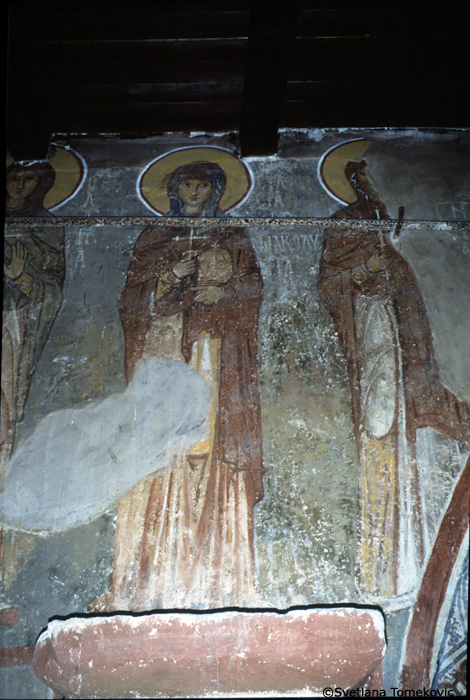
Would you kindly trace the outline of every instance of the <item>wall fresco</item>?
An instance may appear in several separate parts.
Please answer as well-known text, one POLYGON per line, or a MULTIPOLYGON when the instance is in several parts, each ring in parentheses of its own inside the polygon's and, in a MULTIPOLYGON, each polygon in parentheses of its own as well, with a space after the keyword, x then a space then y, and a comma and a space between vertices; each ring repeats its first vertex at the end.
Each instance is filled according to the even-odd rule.
POLYGON ((52 216, 51 211, 67 201, 79 190, 84 178, 84 171, 81 158, 68 149, 52 146, 50 159, 44 162, 10 163, 6 171, 6 217, 36 217, 46 220, 36 227, 28 230, 10 228, 5 240, 4 253, 4 289, 2 352, 2 413, 0 455, 0 469, 2 473, 14 447, 16 425, 22 421, 33 374, 62 301, 62 291, 65 275, 64 230, 47 226, 47 218, 52 216))
MULTIPOLYGON (((212 391, 208 437, 176 456, 166 473, 138 486, 119 504, 111 585, 104 597, 91 606, 95 610, 197 607, 249 604, 256 586, 255 573, 253 507, 263 496, 260 404, 257 377, 257 325, 263 284, 254 252, 243 231, 211 227, 177 230, 170 228, 147 227, 138 238, 118 307, 124 331, 126 376, 130 382, 137 360, 148 355, 169 356, 187 363, 205 378, 212 391)), ((229 167, 224 170, 218 162, 194 160, 201 154, 190 149, 183 151, 183 164, 171 169, 166 177, 170 216, 220 216, 223 196, 232 188, 229 167)), ((221 156, 213 149, 214 159, 221 156)))
MULTIPOLYGON (((470 441, 470 407, 442 386, 432 344, 432 336, 418 283, 410 267, 394 248, 391 237, 378 228, 366 231, 326 230, 318 283, 321 296, 332 316, 348 366, 357 446, 361 471, 359 492, 360 518, 358 537, 358 588, 369 599, 405 607, 419 583, 424 554, 424 541, 419 480, 427 477, 416 455, 417 430, 430 427, 454 442, 470 441)), ((355 160, 343 164, 342 171, 354 190, 353 202, 333 216, 340 218, 389 219, 388 211, 367 175, 366 160, 355 160)), ((343 146, 328 155, 329 160, 337 157, 343 146)), ((351 142, 360 147, 359 158, 364 150, 363 142, 351 142)), ((340 182, 335 182, 336 195, 340 193, 340 182)))
MULTIPOLYGON (((2 646, 30 644, 51 616, 86 612, 169 608, 270 607, 340 603, 378 605, 386 612, 391 637, 406 625, 447 504, 470 452, 470 324, 463 323, 470 301, 470 232, 456 226, 408 225, 415 219, 441 219, 447 202, 470 202, 469 135, 459 131, 457 143, 445 134, 365 131, 283 134, 277 158, 239 159, 228 136, 172 135, 142 139, 56 138, 56 146, 69 180, 53 198, 42 191, 32 205, 12 188, 7 200, 2 421, 5 472, 0 499, 3 526, 2 575, 4 606, 18 609, 18 622, 3 630, 2 646), (54 224, 54 216, 155 216, 155 222, 144 229, 136 223, 54 224), (237 216, 279 217, 278 223, 239 227, 237 216), (185 217, 221 219, 206 225, 184 225, 185 217), (37 279, 42 295, 33 306, 29 279, 37 279), (307 226, 281 217, 327 218, 307 226), (37 218, 32 226, 13 221, 14 214, 37 218), (17 390, 21 370, 27 378, 27 389, 17 390), (405 220, 397 226, 398 206, 405 206, 405 220)), ((401 646, 386 656, 386 674, 398 676, 401 646)), ((14 164, 8 172, 25 179, 30 166, 14 164)))

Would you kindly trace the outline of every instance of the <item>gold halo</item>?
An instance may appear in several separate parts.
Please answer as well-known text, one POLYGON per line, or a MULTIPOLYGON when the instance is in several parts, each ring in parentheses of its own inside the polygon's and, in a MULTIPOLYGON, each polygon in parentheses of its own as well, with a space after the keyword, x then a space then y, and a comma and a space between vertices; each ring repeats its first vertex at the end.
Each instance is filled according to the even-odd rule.
POLYGON ((357 201, 357 196, 345 174, 345 169, 348 162, 360 158, 368 149, 370 142, 364 139, 355 139, 343 143, 331 149, 324 154, 320 162, 319 169, 319 175, 322 183, 327 191, 336 199, 344 204, 350 204, 357 201))
MULTIPOLYGON (((55 179, 54 184, 44 197, 43 206, 48 210, 58 206, 74 196, 78 191, 83 183, 86 171, 86 167, 82 158, 74 151, 68 147, 59 146, 56 144, 51 144, 47 160, 53 168, 55 172, 55 179)), ((7 151, 6 166, 8 167, 16 162, 9 151, 7 151)), ((35 161, 17 161, 18 165, 34 165, 35 161)))
POLYGON ((83 160, 70 148, 59 146, 55 144, 51 144, 51 149, 48 157, 48 161, 52 166, 56 172, 56 176, 54 184, 50 191, 46 193, 43 204, 46 209, 51 209, 58 206, 76 194, 84 179, 85 169, 83 160))
POLYGON ((222 211, 226 211, 240 203, 247 195, 251 188, 252 183, 250 174, 246 166, 237 158, 228 151, 214 147, 189 147, 175 150, 163 155, 152 161, 142 173, 138 182, 138 190, 146 205, 159 214, 167 214, 170 208, 170 204, 167 192, 167 184, 172 173, 178 168, 186 164, 197 161, 203 161, 216 163, 224 170, 227 180, 225 191, 219 203, 219 207, 222 211))

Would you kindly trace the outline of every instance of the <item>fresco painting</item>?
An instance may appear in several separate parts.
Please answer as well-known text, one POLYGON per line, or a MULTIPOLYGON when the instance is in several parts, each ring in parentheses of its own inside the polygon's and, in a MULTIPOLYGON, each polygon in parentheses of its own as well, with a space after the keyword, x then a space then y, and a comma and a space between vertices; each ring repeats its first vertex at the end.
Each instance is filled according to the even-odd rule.
MULTIPOLYGON (((163 138, 107 144, 108 163, 91 138, 55 145, 49 163, 11 164, 7 170, 2 379, 2 488, 0 508, 4 530, 3 575, 5 605, 17 605, 21 620, 7 630, 4 645, 33 643, 39 624, 18 591, 25 581, 67 547, 75 548, 84 571, 79 583, 63 570, 64 592, 48 615, 170 609, 270 608, 339 603, 380 606, 390 624, 402 630, 417 598, 426 563, 454 487, 470 453, 470 383, 459 347, 444 349, 437 318, 451 324, 453 298, 463 314, 468 307, 468 233, 454 233, 448 260, 437 260, 445 230, 406 230, 407 216, 414 203, 391 180, 385 188, 382 164, 401 160, 392 138, 357 133, 317 134, 301 157, 243 160, 223 137, 163 138), (110 216, 108 195, 123 152, 128 164, 119 175, 127 190, 115 193, 131 216, 154 216, 155 224, 89 225, 53 223, 54 216, 110 216), (417 253, 421 247, 443 279, 444 312, 439 309, 417 253), (239 224, 237 217, 270 216, 274 222, 239 224), (104 533, 98 567, 96 542, 84 532, 104 533), (314 215, 308 226, 285 217, 314 215), (455 260, 460 291, 450 289, 455 260), (465 381, 446 385, 452 369, 465 381), (26 226, 18 217, 38 218, 26 226)), ((434 660, 436 688, 441 683, 452 640, 451 623, 441 614, 441 652, 434 660)), ((461 615, 462 575, 452 602, 452 619, 461 615)), ((399 669, 401 649, 389 663, 399 669)))
POLYGON ((42 533, 63 532, 101 516, 138 481, 163 468, 179 449, 190 446, 205 435, 205 424, 210 402, 210 391, 202 377, 181 362, 168 357, 149 356, 138 361, 130 383, 123 392, 111 394, 103 400, 84 407, 57 410, 45 417, 28 437, 21 441, 7 465, 4 478, 4 489, 0 494, 0 509, 4 523, 10 528, 42 533), (64 443, 73 457, 74 468, 64 480, 64 443), (185 398, 189 391, 194 398, 189 406, 185 398), (145 405, 145 412, 138 409, 145 405))
MULTIPOLYGON (((262 496, 262 462, 260 401, 257 383, 257 324, 263 284, 255 255, 244 232, 236 229, 211 227, 181 229, 147 227, 137 240, 125 285, 118 304, 124 331, 126 376, 130 382, 137 360, 148 355, 166 355, 186 362, 205 378, 212 390, 208 438, 175 457, 167 471, 144 484, 140 484, 119 504, 111 589, 93 605, 93 609, 121 609, 130 605, 134 610, 199 606, 207 608, 248 603, 256 586, 255 576, 253 508, 262 496)), ((172 172, 167 187, 171 216, 220 216, 219 202, 230 182, 217 162, 189 161, 172 172)), ((194 156, 190 149, 183 154, 189 159, 194 156)))
MULTIPOLYGON (((420 491, 420 473, 415 446, 417 429, 431 427, 453 441, 470 441, 470 407, 451 393, 441 383, 432 344, 432 336, 418 283, 410 267, 394 247, 391 237, 378 227, 365 231, 326 230, 318 283, 321 297, 333 317, 340 342, 348 364, 356 439, 361 470, 360 485, 360 511, 358 539, 358 586, 369 598, 393 600, 395 606, 408 605, 419 583, 424 556, 420 491)), ((338 218, 389 219, 390 215, 368 177, 366 160, 347 162, 343 173, 356 193, 356 201, 333 216, 338 218)), ((327 155, 329 159, 336 157, 337 150, 327 155)))
POLYGON ((20 229, 5 238, 4 255, 4 289, 2 352, 2 407, 0 468, 3 472, 15 442, 15 427, 22 419, 32 377, 62 300, 62 291, 65 275, 64 231, 47 226, 47 218, 53 215, 50 211, 72 196, 82 184, 84 173, 80 158, 65 149, 53 148, 49 162, 11 163, 6 169, 6 216, 37 217, 46 219, 38 227, 25 232, 20 229))
POLYGON ((444 617, 443 634, 434 638, 433 661, 430 672, 431 688, 441 690, 452 688, 455 695, 461 695, 465 693, 466 687, 466 668, 468 637, 468 587, 469 565, 469 544, 467 535, 460 552, 462 561, 458 561, 451 584, 447 592, 445 604, 443 608, 444 617))

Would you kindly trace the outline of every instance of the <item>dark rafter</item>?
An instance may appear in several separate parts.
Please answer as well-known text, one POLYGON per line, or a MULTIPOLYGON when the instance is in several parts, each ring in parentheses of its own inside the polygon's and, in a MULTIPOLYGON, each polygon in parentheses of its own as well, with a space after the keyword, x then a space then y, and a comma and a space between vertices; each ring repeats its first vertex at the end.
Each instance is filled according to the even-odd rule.
POLYGON ((51 133, 119 133, 136 137, 165 132, 231 132, 234 144, 239 131, 243 156, 275 154, 279 128, 370 127, 469 127, 470 121, 466 97, 470 90, 470 43, 468 39, 467 2, 448 0, 445 9, 407 5, 405 14, 398 10, 396 0, 284 0, 178 0, 177 8, 166 0, 121 0, 46 0, 10 0, 8 84, 7 146, 17 160, 45 159, 51 133))
POLYGON ((299 4, 298 0, 285 0, 275 3, 268 0, 256 0, 251 11, 247 61, 245 73, 240 128, 241 155, 268 155, 276 153, 278 131, 280 126, 291 56, 296 32, 299 4))
POLYGON ((32 55, 27 47, 28 31, 16 12, 16 7, 12 5, 9 9, 8 22, 8 45, 7 110, 6 118, 7 134, 7 147, 15 160, 41 160, 47 157, 50 138, 50 133, 41 101, 34 98, 34 71, 32 65, 33 60, 38 62, 39 57, 32 55))

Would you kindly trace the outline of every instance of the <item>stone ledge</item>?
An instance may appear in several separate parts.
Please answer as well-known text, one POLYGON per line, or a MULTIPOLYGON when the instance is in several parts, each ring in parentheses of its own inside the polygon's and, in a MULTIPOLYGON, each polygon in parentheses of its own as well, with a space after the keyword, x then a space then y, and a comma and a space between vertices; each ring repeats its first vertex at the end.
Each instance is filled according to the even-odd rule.
POLYGON ((70 698, 201 697, 227 696, 233 694, 249 696, 317 695, 324 687, 353 688, 362 682, 381 664, 386 648, 383 617, 378 610, 348 607, 310 608, 285 611, 267 611, 163 612, 142 615, 122 614, 80 617, 52 621, 37 641, 32 664, 34 672, 55 691, 70 698))

